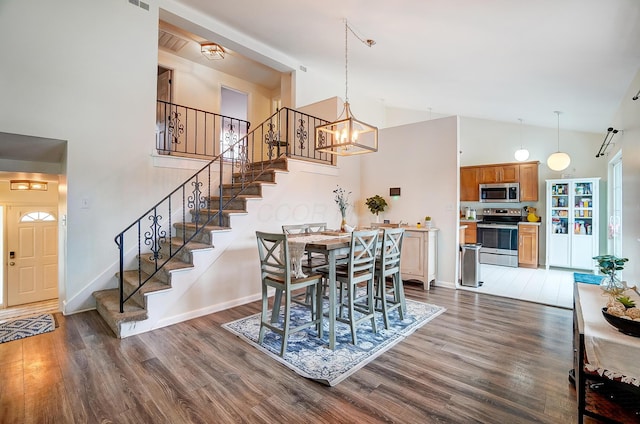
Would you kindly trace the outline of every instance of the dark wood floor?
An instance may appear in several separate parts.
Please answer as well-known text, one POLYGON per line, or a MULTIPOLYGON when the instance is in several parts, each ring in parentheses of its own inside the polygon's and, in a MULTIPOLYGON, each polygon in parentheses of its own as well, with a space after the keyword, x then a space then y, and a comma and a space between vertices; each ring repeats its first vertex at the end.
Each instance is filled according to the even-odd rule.
POLYGON ((439 288, 424 293, 418 286, 407 285, 407 297, 446 307, 448 311, 332 389, 306 380, 221 328, 221 324, 260 311, 257 302, 122 340, 117 340, 95 311, 59 318, 60 326, 54 332, 0 345, 0 423, 273 423, 370 423, 387 422, 410 423, 576 423, 575 393, 566 376, 572 365, 572 316, 569 310, 468 292, 439 288))

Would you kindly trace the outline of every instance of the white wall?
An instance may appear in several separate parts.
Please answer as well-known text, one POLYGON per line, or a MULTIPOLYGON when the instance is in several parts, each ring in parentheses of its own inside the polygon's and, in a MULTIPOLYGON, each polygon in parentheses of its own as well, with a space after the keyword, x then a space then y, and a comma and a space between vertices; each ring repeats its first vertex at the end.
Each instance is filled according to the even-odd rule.
POLYGON ((628 262, 623 273, 624 279, 633 285, 640 285, 640 99, 633 101, 632 97, 640 90, 640 70, 639 70, 622 100, 619 108, 612 123, 613 128, 624 130, 614 138, 615 144, 608 158, 612 157, 617 151, 622 150, 623 175, 622 180, 623 211, 622 222, 622 248, 623 256, 629 258, 628 262))
POLYGON ((457 276, 456 262, 458 253, 457 233, 458 229, 458 145, 457 132, 458 118, 454 116, 380 130, 379 135, 379 149, 377 153, 361 155, 361 195, 357 202, 359 221, 365 225, 375 221, 375 217, 366 209, 365 199, 379 193, 390 205, 381 218, 388 219, 392 222, 403 221, 413 225, 418 221, 422 221, 425 215, 431 215, 435 227, 440 230, 438 234, 438 283, 454 286, 457 276), (390 187, 401 187, 401 197, 390 199, 389 192, 390 187))
MULTIPOLYGON (((509 123, 465 117, 460 117, 460 134, 461 166, 480 165, 498 163, 511 163, 516 162, 513 155, 520 146, 522 133, 522 145, 530 151, 529 161, 539 161, 539 179, 538 202, 531 202, 509 205, 513 207, 533 206, 537 208, 537 214, 542 217, 539 242, 539 259, 541 264, 545 264, 546 241, 545 232, 546 219, 545 215, 546 207, 545 193, 547 179, 601 177, 600 192, 601 211, 600 239, 601 251, 606 248, 606 221, 605 217, 607 166, 605 158, 595 158, 606 132, 599 134, 566 130, 562 130, 562 115, 560 115, 560 149, 571 156, 571 164, 567 170, 560 172, 552 171, 546 164, 547 157, 558 149, 558 127, 552 128, 536 127, 518 123, 509 123)), ((475 202, 461 202, 461 207, 469 206, 477 209, 480 215, 482 208, 504 206, 497 204, 487 204, 475 202)), ((552 115, 550 121, 556 118, 552 115)))
POLYGON ((338 167, 314 164, 293 160, 289 160, 289 173, 277 175, 277 185, 263 187, 264 198, 248 202, 248 215, 234 216, 231 223, 234 231, 217 237, 232 237, 223 256, 212 265, 190 288, 183 298, 185 301, 175 306, 167 312, 167 316, 179 316, 193 310, 203 310, 209 312, 230 307, 251 300, 256 300, 261 288, 255 230, 280 233, 282 225, 315 222, 326 222, 330 228, 339 229, 341 218, 338 207, 334 200, 333 191, 338 185, 350 193, 353 206, 348 209, 347 221, 352 225, 358 225, 357 202, 361 199, 359 158, 352 157, 339 161, 338 167))
POLYGON ((272 91, 261 86, 224 73, 203 65, 189 61, 164 50, 158 50, 158 64, 173 70, 173 98, 175 103, 216 113, 220 113, 221 97, 221 87, 227 87, 248 94, 248 119, 251 123, 251 127, 254 128, 271 114, 271 103, 272 91))
POLYGON ((61 293, 68 300, 101 275, 112 279, 117 255, 114 236, 185 178, 184 172, 153 169, 150 155, 154 145, 158 14, 154 7, 147 11, 123 1, 88 2, 81 0, 62 0, 55 2, 38 2, 37 8, 30 2, 11 0, 2 2, 0 17, 0 38, 12 41, 0 44, 0 54, 4 63, 0 69, 0 90, 5 100, 0 105, 0 131, 67 141, 66 174, 68 211, 66 247, 59 253, 66 256, 66 264, 60 266, 66 273, 61 279, 61 293), (48 48, 34 51, 45 40, 48 48), (89 208, 80 208, 83 198, 88 202, 89 208))

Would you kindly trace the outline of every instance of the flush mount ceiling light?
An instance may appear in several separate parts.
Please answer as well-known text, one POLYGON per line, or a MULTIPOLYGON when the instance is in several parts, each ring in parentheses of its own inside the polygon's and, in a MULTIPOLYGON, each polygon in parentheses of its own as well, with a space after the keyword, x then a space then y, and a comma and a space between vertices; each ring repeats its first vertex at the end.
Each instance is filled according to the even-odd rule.
POLYGON ((514 156, 517 161, 526 161, 529 157, 529 152, 528 150, 523 148, 522 143, 522 124, 523 120, 519 118, 520 124, 520 149, 515 152, 514 156))
POLYGON ((202 43, 201 46, 201 52, 207 59, 212 60, 219 60, 224 59, 225 55, 225 51, 223 47, 215 43, 202 43))
POLYGON ((348 32, 351 31, 354 36, 365 45, 371 47, 375 44, 375 40, 360 38, 348 24, 345 18, 345 101, 343 110, 336 121, 324 125, 316 126, 315 150, 341 156, 347 156, 373 152, 378 151, 378 129, 375 127, 358 120, 354 117, 351 111, 348 96, 348 32))
POLYGON ((10 190, 25 190, 44 191, 48 191, 48 183, 39 181, 27 180, 10 180, 10 190))
POLYGON ((557 116, 557 143, 558 148, 557 152, 550 155, 547 160, 547 166, 554 171, 561 171, 567 168, 570 164, 571 159, 568 154, 560 151, 559 140, 560 140, 559 133, 559 119, 560 111, 553 111, 557 116))

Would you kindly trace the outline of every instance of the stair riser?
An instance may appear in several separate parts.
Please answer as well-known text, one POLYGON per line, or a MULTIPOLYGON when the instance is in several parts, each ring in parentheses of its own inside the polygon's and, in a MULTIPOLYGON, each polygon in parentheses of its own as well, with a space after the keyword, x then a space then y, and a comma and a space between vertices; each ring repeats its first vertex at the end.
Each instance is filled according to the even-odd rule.
MULTIPOLYGON (((155 271, 155 265, 146 261, 141 261, 141 268, 143 272, 152 275, 155 271)), ((168 272, 161 268, 154 276, 164 283, 170 284, 168 272)))
MULTIPOLYGON (((213 243, 211 232, 207 230, 202 230, 192 241, 203 243, 208 245, 212 245, 213 243)), ((185 238, 188 239, 196 232, 190 229, 188 227, 185 232, 185 238)), ((182 235, 182 227, 177 223, 176 228, 181 237, 182 235)))
POLYGON ((223 189, 223 196, 232 196, 237 194, 252 195, 262 196, 262 189, 261 185, 250 185, 245 187, 244 186, 244 190, 241 186, 225 187, 223 189))
MULTIPOLYGON (((190 251, 186 248, 184 246, 180 251, 176 257, 180 260, 187 263, 191 263, 192 261, 192 255, 190 251)), ((161 244, 161 252, 165 252, 168 256, 170 250, 169 249, 169 244, 170 243, 166 242, 161 244)), ((173 247, 172 245, 172 252, 176 252, 175 251, 178 247, 174 245, 173 247)))
POLYGON ((109 312, 105 308, 100 301, 96 301, 96 310, 116 336, 116 337, 120 338, 120 334, 119 329, 117 325, 111 318, 109 312))
MULTIPOLYGON (((146 297, 138 290, 127 302, 134 302, 136 305, 146 309, 146 297)), ((125 297, 130 295, 137 287, 137 284, 134 285, 124 280, 124 289, 125 297)))
POLYGON ((271 172, 267 172, 260 175, 256 177, 254 176, 259 174, 259 170, 254 172, 250 172, 243 175, 238 173, 233 175, 234 182, 238 182, 247 181, 245 182, 256 181, 275 183, 276 178, 275 173, 271 172))
MULTIPOLYGON (((246 210, 247 199, 243 198, 236 198, 230 201, 223 198, 223 204, 224 208, 234 210, 246 210)), ((209 207, 214 210, 218 210, 219 206, 219 198, 214 197, 209 200, 209 207)))
MULTIPOLYGON (((229 214, 223 213, 221 226, 228 227, 230 227, 230 218, 229 214)), ((200 216, 199 223, 203 225, 207 223, 208 219, 208 217, 206 213, 200 216)), ((211 223, 211 224, 216 225, 220 225, 217 216, 211 223)), ((194 223, 196 222, 195 215, 193 220, 192 218, 192 222, 194 223)))
POLYGON ((249 167, 251 171, 252 170, 260 171, 268 167, 268 169, 275 169, 284 171, 288 171, 288 164, 286 159, 278 159, 268 164, 263 164, 259 162, 251 163, 249 167))

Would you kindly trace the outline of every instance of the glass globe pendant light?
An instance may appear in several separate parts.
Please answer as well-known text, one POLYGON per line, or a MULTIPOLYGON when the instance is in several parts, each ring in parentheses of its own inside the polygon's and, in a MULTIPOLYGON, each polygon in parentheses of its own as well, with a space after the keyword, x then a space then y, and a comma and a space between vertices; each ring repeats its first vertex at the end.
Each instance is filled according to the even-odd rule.
POLYGON ((547 160, 547 164, 550 169, 554 171, 562 171, 566 169, 570 164, 571 159, 567 153, 560 152, 559 141, 559 119, 560 111, 553 111, 557 116, 557 131, 558 135, 557 139, 558 147, 558 151, 550 155, 547 160))
POLYGON ((519 119, 520 123, 520 149, 515 152, 514 156, 516 160, 522 162, 522 161, 526 161, 529 157, 529 152, 528 150, 523 148, 522 143, 522 124, 523 120, 521 118, 519 119))

